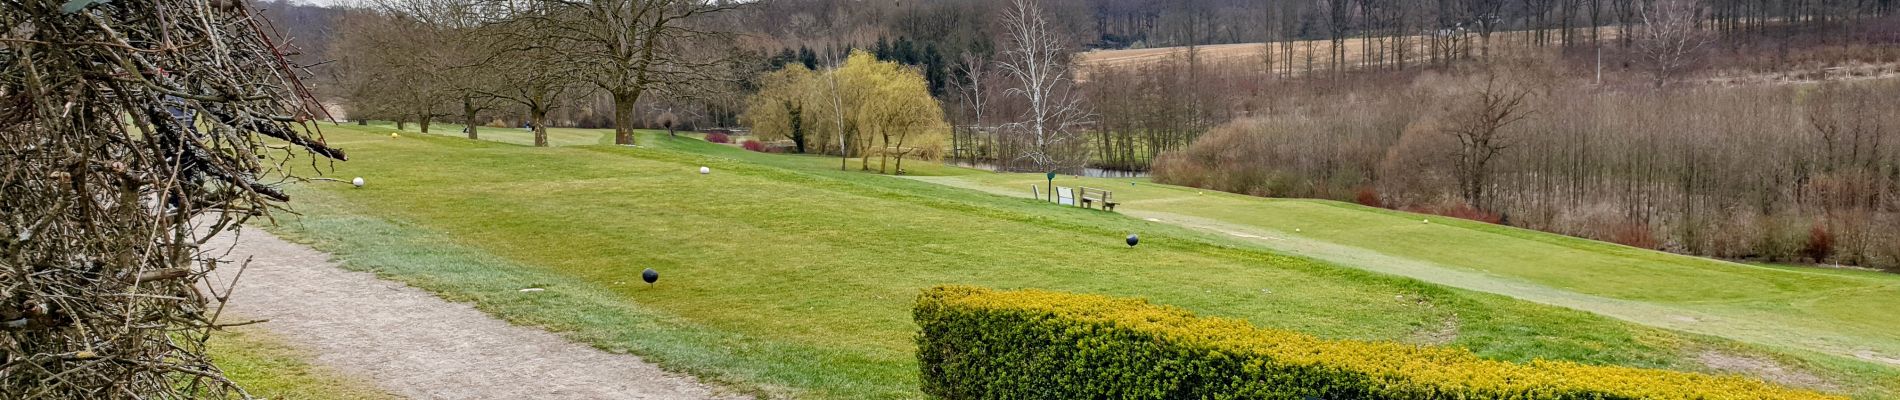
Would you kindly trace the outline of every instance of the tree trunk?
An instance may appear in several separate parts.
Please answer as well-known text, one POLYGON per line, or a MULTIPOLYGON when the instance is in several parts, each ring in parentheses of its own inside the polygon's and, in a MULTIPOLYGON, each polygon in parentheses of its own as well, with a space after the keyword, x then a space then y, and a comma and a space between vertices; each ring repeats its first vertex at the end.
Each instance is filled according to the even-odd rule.
POLYGON ((463 119, 466 129, 467 138, 473 140, 479 139, 478 134, 478 128, 477 113, 471 99, 465 96, 463 100, 463 106, 464 112, 463 119))
POLYGON ((634 118, 634 111, 635 103, 640 95, 636 92, 617 92, 612 95, 614 103, 615 115, 615 145, 635 145, 634 118))
POLYGON ((882 135, 885 146, 879 153, 880 161, 880 165, 879 174, 888 174, 887 169, 889 148, 890 138, 888 131, 882 135))
POLYGON ((398 130, 406 130, 407 122, 407 118, 400 118, 395 121, 396 122, 396 126, 398 130))
POLYGON ((419 127, 421 133, 429 133, 430 124, 431 124, 433 116, 425 114, 419 118, 419 127))
POLYGON ((531 110, 530 121, 534 135, 534 146, 539 147, 548 147, 547 133, 545 124, 547 112, 546 107, 533 107, 531 110))

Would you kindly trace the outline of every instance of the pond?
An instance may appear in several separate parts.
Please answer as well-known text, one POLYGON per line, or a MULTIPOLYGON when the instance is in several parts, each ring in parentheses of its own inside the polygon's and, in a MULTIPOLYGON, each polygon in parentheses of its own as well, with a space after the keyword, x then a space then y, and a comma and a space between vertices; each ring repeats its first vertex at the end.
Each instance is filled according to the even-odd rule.
MULTIPOLYGON (((1136 171, 1098 168, 1094 167, 1085 167, 1082 171, 1081 176, 1087 177, 1108 178, 1137 178, 1150 176, 1147 171, 1136 171)), ((995 164, 990 162, 978 161, 974 162, 963 160, 954 160, 947 162, 952 165, 994 171, 999 171, 999 167, 995 164)))

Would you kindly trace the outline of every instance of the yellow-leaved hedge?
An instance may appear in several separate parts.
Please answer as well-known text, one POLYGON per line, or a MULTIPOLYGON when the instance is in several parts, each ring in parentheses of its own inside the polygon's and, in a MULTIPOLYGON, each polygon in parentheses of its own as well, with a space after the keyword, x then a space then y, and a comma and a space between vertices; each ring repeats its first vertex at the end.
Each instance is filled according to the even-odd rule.
POLYGON ((1325 340, 1294 332, 1258 328, 1242 320, 1196 316, 1178 307, 1153 305, 1141 300, 1034 290, 998 291, 966 286, 946 286, 924 290, 913 312, 922 332, 917 339, 923 391, 933 397, 948 399, 1080 399, 1084 398, 1251 399, 1737 399, 1845 399, 1840 397, 1776 386, 1751 378, 1551 361, 1516 363, 1483 359, 1464 349, 1348 340, 1325 340))

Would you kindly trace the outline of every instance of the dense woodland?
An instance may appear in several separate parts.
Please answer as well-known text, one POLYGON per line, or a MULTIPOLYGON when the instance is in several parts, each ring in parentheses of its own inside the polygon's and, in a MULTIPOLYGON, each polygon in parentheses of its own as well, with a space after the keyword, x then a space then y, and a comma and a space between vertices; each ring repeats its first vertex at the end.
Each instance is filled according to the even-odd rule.
POLYGON ((1331 198, 1370 205, 1455 216, 1617 242, 1633 246, 1731 258, 1843 264, 1887 268, 1900 266, 1900 140, 1900 82, 1748 87, 1708 86, 1661 92, 1637 90, 1583 90, 1572 85, 1501 73, 1492 75, 1427 77, 1413 87, 1359 102, 1314 96, 1329 106, 1304 108, 1267 118, 1250 118, 1217 128, 1188 149, 1164 156, 1154 172, 1157 181, 1266 196, 1331 198))

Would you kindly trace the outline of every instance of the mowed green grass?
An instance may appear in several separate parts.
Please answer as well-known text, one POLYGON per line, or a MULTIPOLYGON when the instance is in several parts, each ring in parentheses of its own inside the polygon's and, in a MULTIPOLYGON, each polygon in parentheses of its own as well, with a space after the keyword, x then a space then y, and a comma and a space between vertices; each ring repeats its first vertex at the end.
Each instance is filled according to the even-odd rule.
MULTIPOLYGON (((1900 274, 1804 267, 1750 265, 1660 252, 1521 229, 1434 216, 1406 213, 1326 200, 1260 198, 1150 183, 1139 179, 1064 178, 1056 184, 1112 188, 1125 213, 1214 230, 1272 238, 1255 242, 1345 264, 1406 275, 1454 286, 1502 293, 1636 320, 1653 325, 1740 339, 1751 342, 1853 357, 1900 359, 1900 315, 1877 305, 1900 297, 1900 274), (1362 254, 1319 246, 1299 246, 1302 239, 1351 247, 1355 251, 1386 256, 1367 260, 1362 254), (1412 261, 1440 270, 1379 265, 1391 257, 1412 261)), ((1028 197, 1028 185, 1044 183, 1038 174, 978 174, 931 181, 1028 197)))
POLYGON ((295 348, 261 328, 242 326, 229 328, 214 334, 207 345, 214 362, 227 377, 237 383, 254 397, 268 399, 301 400, 382 400, 399 398, 375 388, 362 377, 346 375, 333 370, 309 364, 310 354, 295 348))
MULTIPOLYGON (((970 284, 1001 288, 1038 288, 1139 297, 1192 310, 1332 338, 1441 342, 1466 347, 1488 357, 1520 361, 1538 358, 1703 371, 1696 355, 1715 351, 1767 359, 1822 376, 1837 389, 1869 397, 1892 394, 1894 374, 1883 368, 1827 355, 1771 349, 1631 324, 1598 315, 1428 284, 1262 251, 1252 244, 1181 227, 905 179, 835 170, 837 159, 757 154, 687 138, 642 137, 642 147, 598 146, 537 148, 435 135, 389 136, 387 127, 325 126, 331 144, 350 150, 353 161, 335 164, 334 177, 364 176, 371 184, 361 190, 324 182, 293 187, 295 215, 285 214, 276 231, 339 256, 347 267, 371 271, 458 299, 520 324, 541 326, 606 349, 636 353, 666 366, 751 392, 813 398, 918 398, 909 307, 918 289, 941 284, 970 284), (645 267, 661 271, 660 284, 647 287, 637 277, 645 267), (1121 240, 1129 231, 1143 234, 1143 245, 1130 250, 1121 240), (696 174, 702 164, 714 174, 696 174)), ((969 170, 906 165, 920 174, 969 175, 969 170)))

